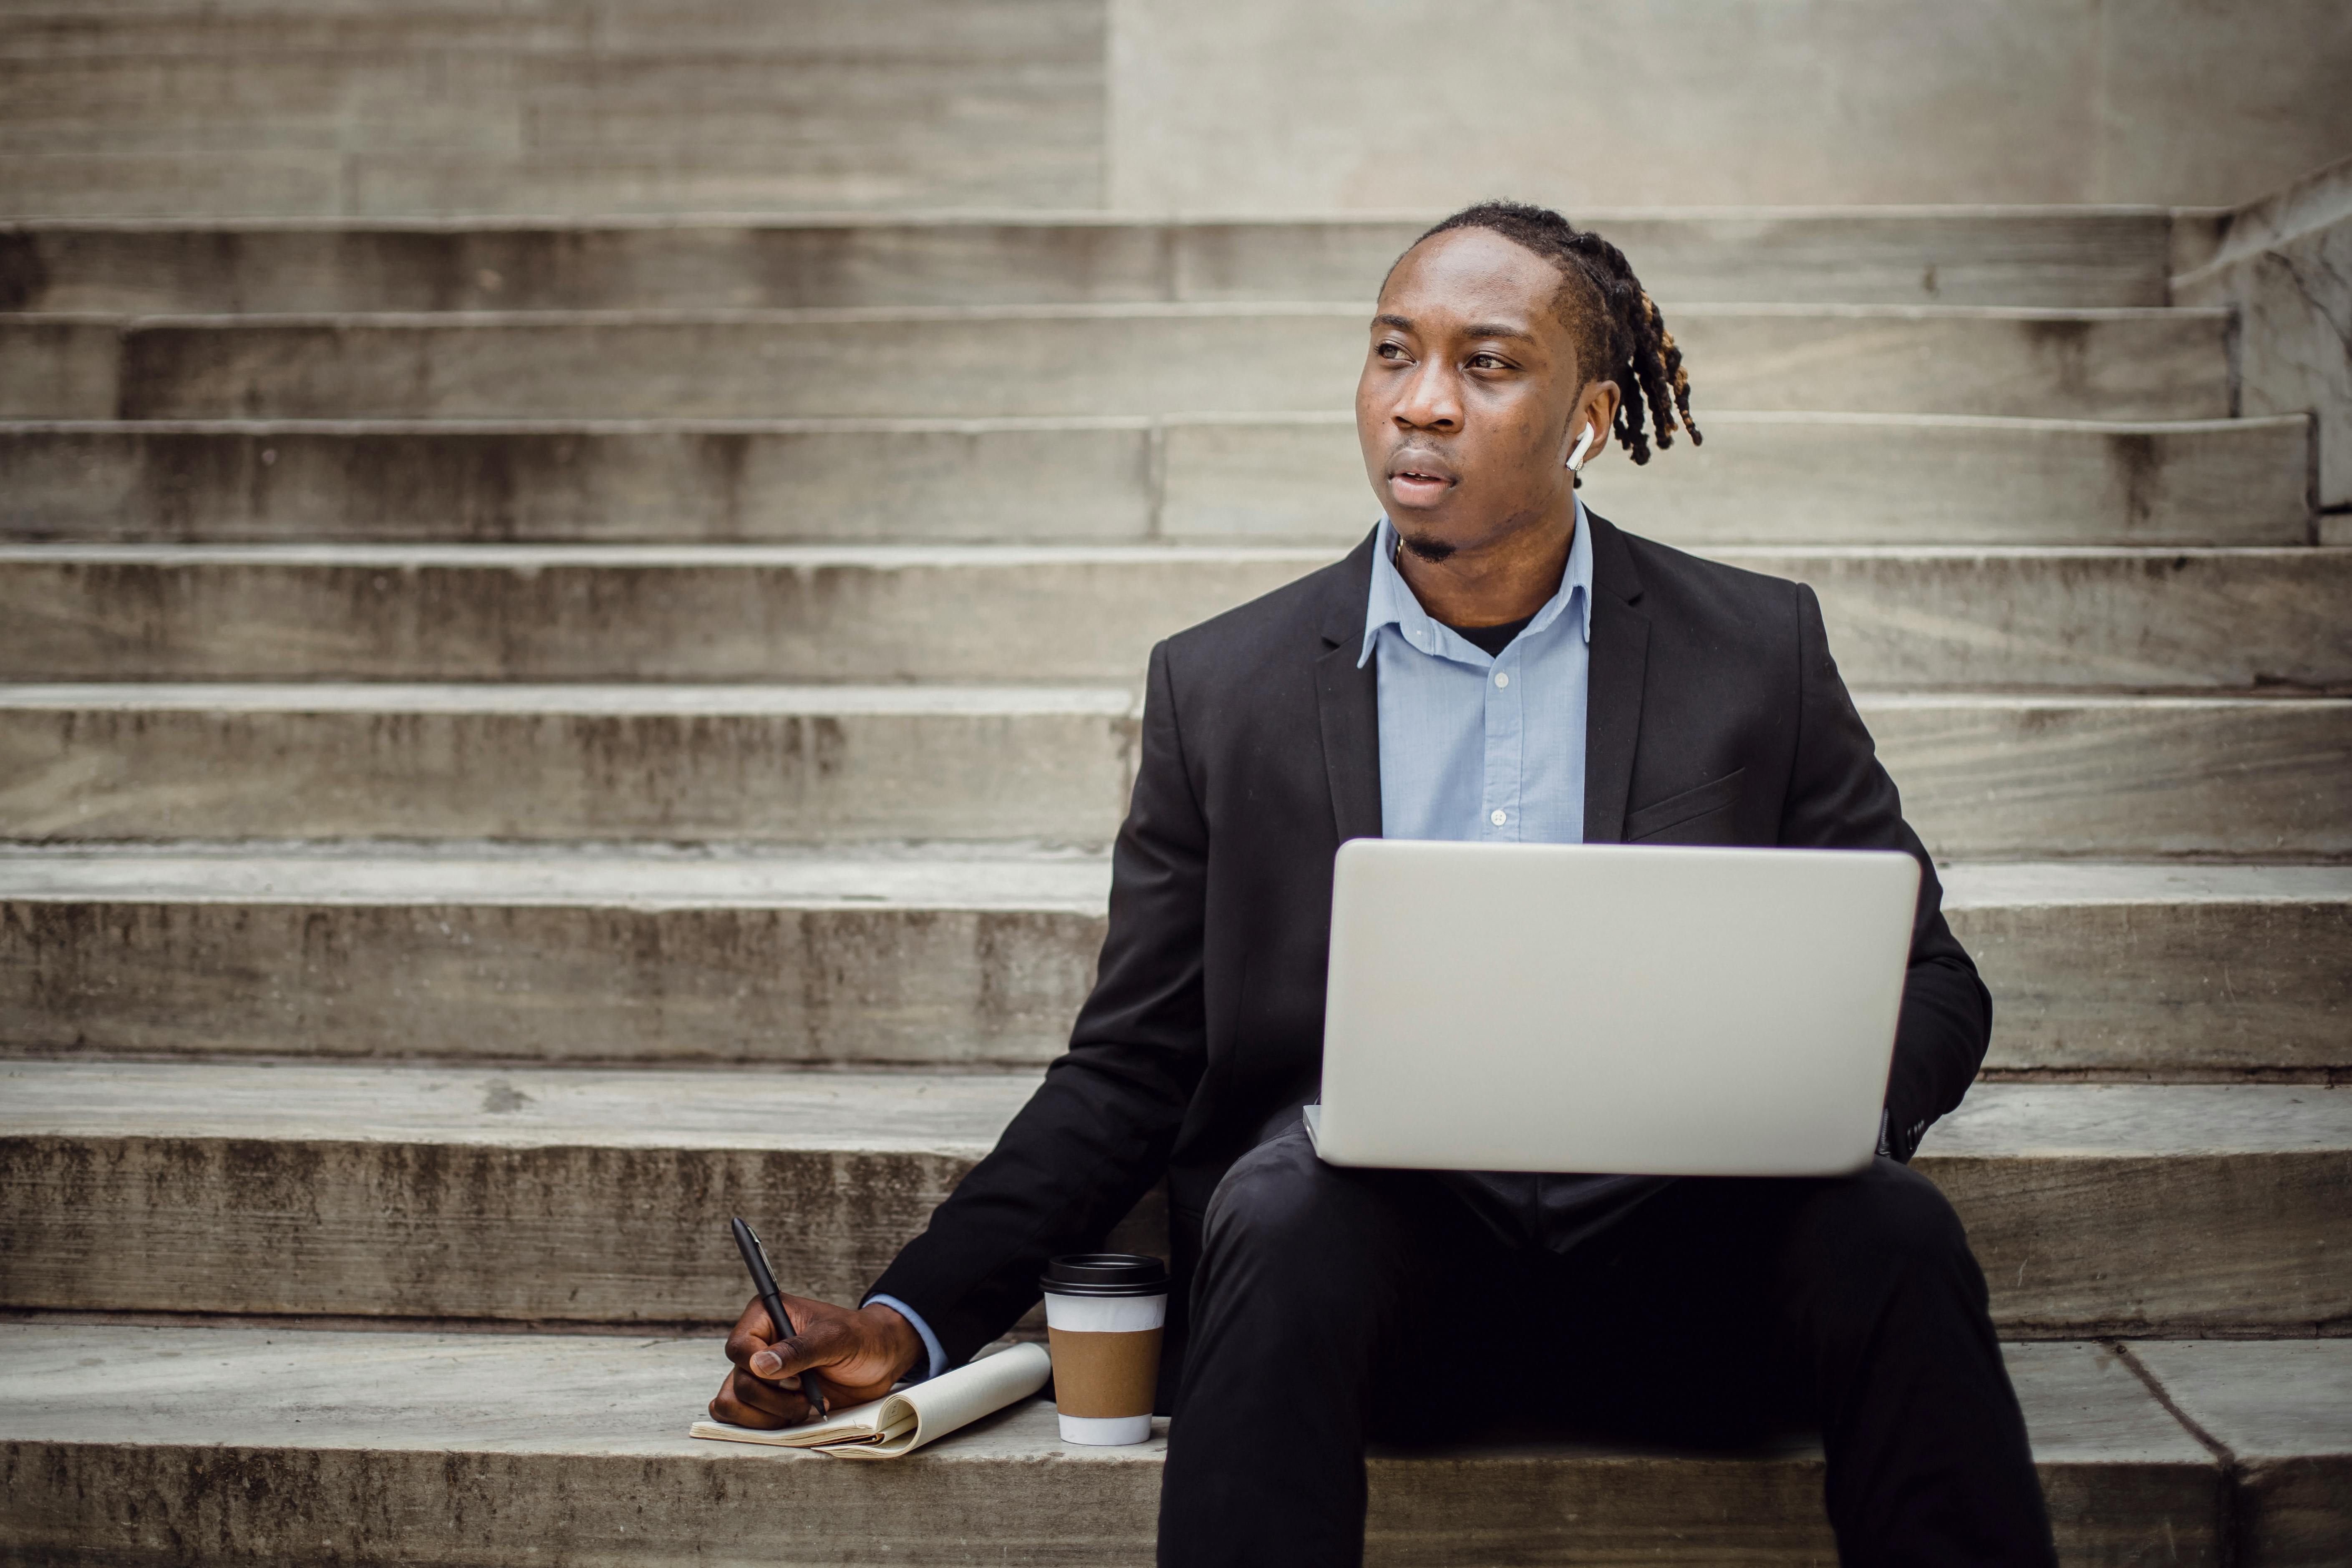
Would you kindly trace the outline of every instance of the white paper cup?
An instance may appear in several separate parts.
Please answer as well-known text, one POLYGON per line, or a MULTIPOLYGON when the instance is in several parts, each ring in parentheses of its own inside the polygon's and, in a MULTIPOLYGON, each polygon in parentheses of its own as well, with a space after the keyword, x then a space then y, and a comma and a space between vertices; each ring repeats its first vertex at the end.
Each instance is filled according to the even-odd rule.
POLYGON ((1052 1260, 1043 1285, 1055 1370, 1058 1424, 1064 1442, 1087 1446, 1127 1446, 1149 1440, 1168 1299, 1166 1269, 1159 1259, 1118 1255, 1081 1255, 1052 1260))

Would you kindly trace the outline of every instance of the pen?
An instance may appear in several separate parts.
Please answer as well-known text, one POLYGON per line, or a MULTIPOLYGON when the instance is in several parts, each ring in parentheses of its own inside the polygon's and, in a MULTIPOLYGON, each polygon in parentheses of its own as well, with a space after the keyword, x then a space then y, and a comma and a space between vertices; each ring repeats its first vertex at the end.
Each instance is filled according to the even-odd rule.
MULTIPOLYGON (((740 1216, 732 1220, 733 1237, 753 1281, 755 1290, 771 1319, 772 1325, 784 1338, 793 1337, 798 1332, 782 1307, 781 1294, 761 1241, 751 1226, 740 1216)), ((814 1417, 822 1418, 828 1411, 815 1372, 803 1371, 799 1376, 801 1390, 814 1417)))

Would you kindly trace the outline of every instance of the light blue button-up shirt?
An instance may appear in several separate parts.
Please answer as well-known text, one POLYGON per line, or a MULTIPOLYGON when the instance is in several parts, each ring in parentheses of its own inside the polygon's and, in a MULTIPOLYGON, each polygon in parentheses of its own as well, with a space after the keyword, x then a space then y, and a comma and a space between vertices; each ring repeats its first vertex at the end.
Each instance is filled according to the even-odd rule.
MULTIPOLYGON (((1589 525, 1580 499, 1575 534, 1559 590, 1499 656, 1491 657, 1427 615, 1394 564, 1399 536, 1384 518, 1376 542, 1366 626, 1359 667, 1376 657, 1383 837, 1397 838, 1576 843, 1582 839, 1592 559, 1589 525)), ((867 1297, 901 1313, 916 1330, 928 1353, 918 1380, 946 1371, 944 1348, 920 1313, 895 1297, 867 1297)))
POLYGON ((1499 656, 1490 656, 1424 612, 1394 563, 1399 536, 1384 518, 1377 536, 1360 668, 1376 657, 1382 837, 1392 838, 1578 844, 1582 840, 1592 572, 1590 529, 1580 500, 1574 535, 1559 588, 1499 656))

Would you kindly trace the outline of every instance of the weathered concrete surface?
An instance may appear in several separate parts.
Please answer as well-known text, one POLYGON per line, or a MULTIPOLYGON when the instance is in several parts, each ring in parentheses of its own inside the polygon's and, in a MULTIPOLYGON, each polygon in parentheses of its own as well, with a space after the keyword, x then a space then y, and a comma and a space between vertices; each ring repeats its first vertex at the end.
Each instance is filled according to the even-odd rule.
MULTIPOLYGON (((1334 557, 1329 548, 593 546, 190 546, 0 545, 0 669, 23 679, 679 680, 1137 681, 1154 641, 1304 575, 1334 557)), ((2055 687, 2131 689, 2352 688, 2352 549, 1964 549, 1875 546, 1778 552, 1718 546, 1715 559, 1816 587, 1840 667, 1850 684, 1916 689, 2055 687)))
POLYGON ((289 6, 14 9, 0 34, 0 184, 12 214, 221 214, 719 211, 957 205, 1076 206, 1101 200, 1104 17, 1098 0, 894 0, 846 8, 816 4, 478 7, 289 6))
MULTIPOLYGON (((869 849, 685 855, 462 846, 430 851, 184 846, 170 850, 0 849, 0 1046, 21 1051, 631 1063, 706 1060, 1040 1065, 1063 1050, 1103 937, 1108 867, 1097 855, 869 849)), ((1996 996, 1993 1069, 2189 1079, 2250 1074, 2352 1075, 2352 868, 1964 864, 1944 868, 1947 911, 1996 996)))
POLYGON ((120 323, 109 318, 61 315, 35 319, 0 319, 0 417, 113 418, 119 402, 120 323))
POLYGON ((680 857, 550 849, 425 855, 216 852, 156 859, 0 852, 0 1042, 10 1047, 224 1055, 499 1057, 551 1062, 719 1060, 1041 1064, 1064 1049, 1102 942, 1108 868, 1099 856, 826 851, 680 857))
MULTIPOLYGON (((15 1500, 0 1543, 26 1562, 154 1558, 206 1550, 299 1563, 397 1552, 404 1562, 475 1563, 505 1560, 773 1564, 859 1561, 882 1543, 894 1562, 1148 1563, 1166 1433, 1136 1448, 1093 1450, 1059 1444, 1046 1402, 1032 1401, 890 1466, 686 1439, 719 1363, 711 1340, 0 1326, 0 1470, 15 1500)), ((1504 1443, 1372 1456, 1368 1561, 1373 1563, 1722 1563, 1827 1568, 1835 1559, 1819 1508, 1819 1448, 1801 1438, 1759 1451, 1704 1454, 1567 1443, 1504 1443)), ((2006 1348, 2068 1568, 2137 1563, 2156 1539, 2183 1565, 2221 1563, 2220 1468, 2107 1349, 2061 1342, 2006 1348)))
POLYGON ((2012 1335, 2352 1332, 2352 1265, 2342 1244, 2342 1212, 2352 1196, 2352 1090, 2322 1087, 1977 1084, 1957 1113, 1930 1130, 1916 1161, 1958 1206, 1994 1293, 1996 1316, 2012 1335))
MULTIPOLYGON (((72 221, 0 223, 0 310, 192 313, 826 307, 1081 303, 1262 299, 1369 303, 1389 266, 1440 213, 1417 216, 1181 221, 1108 215, 819 215, 769 220, 641 219, 207 222, 72 221)), ((1964 208, 1694 212, 1578 209, 1577 222, 1604 233, 1626 253, 1659 300, 2097 307, 2168 305, 2173 219, 2153 208, 1964 208)))
POLYGON ((723 1245, 729 1215, 751 1215, 772 1238, 791 1288, 835 1300, 861 1291, 992 1141, 1034 1085, 1034 1075, 614 1073, 220 1066, 70 1066, 16 1061, 0 1068, 8 1305, 49 1305, 121 1293, 97 1231, 58 1205, 130 1227, 172 1256, 147 1261, 184 1310, 317 1312, 599 1321, 730 1321, 741 1307, 740 1261, 723 1245))
POLYGON ((1190 551, 1151 547, 1060 548, 526 547, 470 545, 346 551, 330 547, 0 547, 0 668, 63 678, 136 678, 142 663, 163 679, 251 678, 483 679, 1074 680, 1139 685, 1153 641, 1289 582, 1333 558, 1328 549, 1190 551), (151 612, 142 628, 120 622, 143 605, 151 612))
POLYGON ((1336 5, 1154 7, 1066 2, 1048 5, 466 6, 370 11, 345 5, 17 9, 2 46, 13 68, 0 172, 20 213, 754 212, 815 205, 1098 205, 1150 212, 1444 207, 1496 191, 1581 204, 2131 201, 2221 204, 2243 200, 2340 153, 2351 130, 2332 92, 2350 59, 2337 9, 2321 0, 2271 5, 2261 23, 2172 0, 2115 16, 2086 3, 1884 5, 1853 17, 1763 6, 1650 6, 1636 17, 1586 4, 1533 13, 1503 5, 1395 6, 1371 16, 1336 5), (1583 76, 1677 128, 1647 160, 1597 155, 1566 167, 1560 147, 1615 148, 1622 129, 1586 96, 1556 89, 1583 76), (1479 148, 1475 178, 1449 149, 1479 148))
POLYGON ((2343 1563, 2352 1552, 2352 1352, 2343 1342, 2295 1342, 2236 1347, 2200 1342, 2149 1342, 2131 1346, 2131 1355, 2155 1378, 2180 1410, 2232 1457, 2238 1563, 2252 1568, 2317 1568, 2343 1563))
POLYGON ((1995 996, 1995 1026, 1988 1066, 1998 1069, 2178 1076, 2275 1070, 2340 1074, 2352 1066, 2352 868, 1964 864, 1943 868, 1948 918, 1995 996))
POLYGON ((1501 194, 1567 205, 1670 200, 1681 204, 2137 201, 2229 205, 2268 191, 2352 147, 2352 112, 2338 89, 2352 69, 2352 28, 2336 0, 2286 0, 2252 12, 2187 0, 2141 0, 2123 11, 2084 0, 1904 0, 1856 9, 1678 1, 1631 9, 1587 0, 1535 9, 1504 0, 1409 0, 1370 12, 1341 0, 1307 0, 1275 7, 1225 0, 1178 7, 1111 0, 1109 202, 1121 209, 1272 212, 1456 205, 1501 194), (1624 106, 1672 132, 1630 132, 1624 106))
MULTIPOLYGON (((1377 515, 1349 414, 1318 416, 1112 416, 971 421, 17 422, 0 426, 0 537, 188 541, 1065 541, 1139 542, 1148 538, 1353 541, 1377 515)), ((1608 452, 1588 472, 1588 503, 1636 531, 1685 545, 1716 543, 2301 544, 2310 541, 2306 418, 2132 423, 1920 416, 1706 413, 1703 447, 1685 442, 1638 471, 1608 452)))
POLYGON ((2318 424, 2315 504, 2337 512, 2352 507, 2352 159, 2347 159, 2228 217, 2213 261, 2175 281, 2176 297, 2185 303, 2226 306, 2235 310, 2240 328, 2233 347, 2242 410, 2255 415, 2309 410, 2318 424))
MULTIPOLYGON (((864 1288, 993 1139, 1034 1083, 1034 1074, 595 1072, 567 1068, 92 1063, 15 1059, 0 1067, 0 1190, 6 1193, 6 1306, 109 1310, 340 1314, 601 1321, 730 1321, 741 1304, 740 1264, 714 1237, 730 1214, 791 1215, 792 1249, 811 1293, 840 1296, 864 1288)), ((2307 1332, 2352 1327, 2352 1263, 2339 1244, 2343 1205, 2352 1195, 2352 1089, 1980 1084, 1958 1113, 1931 1131, 1918 1164, 1953 1196, 1990 1279, 1997 1321, 2032 1337, 2111 1332, 2307 1332)))
POLYGON ((1861 694, 1856 701, 1885 765, 1904 792, 1906 815, 1934 854, 1952 858, 2070 857, 2134 858, 2186 855, 2285 861, 2352 857, 2352 700, 2296 699, 1904 696, 1861 694))
MULTIPOLYGON (((1348 410, 1365 353, 1367 306, 1234 302, 829 311, 525 312, 130 318, 120 337, 120 416, 131 418, 881 417, 1215 412, 1297 413, 1348 410)), ((1702 407, 2112 419, 2205 419, 2229 415, 2224 311, 2157 309, 2067 311, 1964 307, 1694 305, 1672 312, 1702 407)), ((0 347, 49 319, 0 316, 0 347)), ((16 413, 81 416, 80 405, 16 413)))
POLYGON ((1808 583, 1817 590, 1832 648, 1850 684, 1915 689, 2050 687, 2150 689, 2344 688, 2352 685, 2352 629, 2343 610, 2352 600, 2352 550, 1945 550, 1914 546, 1798 552, 1717 550, 1709 553, 1743 568, 1808 583))
POLYGON ((927 687, 120 686, 0 688, 0 820, 17 839, 140 837, 349 837, 661 840, 944 838, 1107 841, 1125 810, 1134 725, 1126 689, 927 687))
MULTIPOLYGON (((1159 497, 1153 423, 1141 417, 1052 420, 664 422, 89 424, 0 428, 0 528, 9 533, 79 538, 532 540, 1012 539, 1139 540, 1150 534, 1159 497)), ((2216 528, 2245 516, 2271 540, 2284 528, 2305 529, 2300 489, 2293 500, 2294 521, 2258 487, 2249 510, 2215 517, 2216 528)), ((1369 497, 1359 466, 1351 489, 1369 497)))
MULTIPOLYGON (((653 840, 997 838, 1107 844, 1125 809, 1134 722, 1129 691, 1108 688, 122 684, 0 686, 0 819, 19 840, 343 837, 653 840)), ((2352 858, 2352 699, 1874 695, 1857 699, 1923 840, 1941 857, 2309 858, 2352 858)))

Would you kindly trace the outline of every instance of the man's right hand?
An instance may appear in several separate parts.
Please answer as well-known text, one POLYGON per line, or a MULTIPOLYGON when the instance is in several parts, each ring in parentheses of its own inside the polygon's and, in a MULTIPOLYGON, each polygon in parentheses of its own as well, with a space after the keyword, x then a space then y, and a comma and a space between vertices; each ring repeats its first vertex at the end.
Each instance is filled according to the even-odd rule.
POLYGON ((800 1424, 812 1415, 810 1404, 801 1392, 798 1373, 814 1369, 819 1375, 828 1405, 835 1409, 880 1397, 926 1357, 925 1346, 911 1324, 895 1310, 876 1304, 855 1310, 789 1294, 782 1298, 784 1310, 801 1331, 781 1342, 763 1305, 756 1298, 749 1303, 726 1343, 726 1353, 734 1368, 708 1408, 712 1420, 768 1430, 800 1424))

